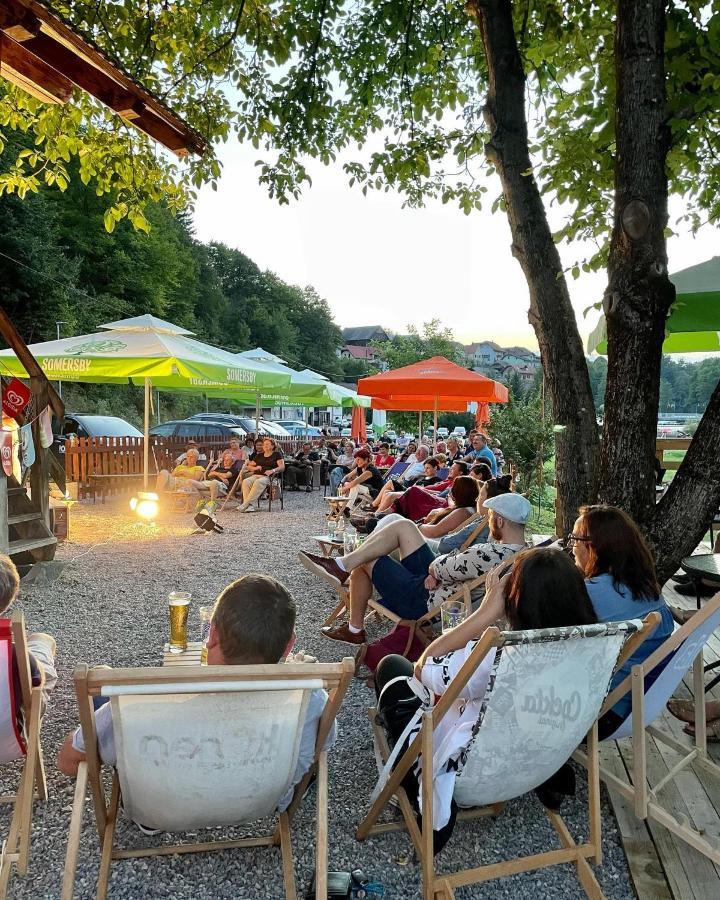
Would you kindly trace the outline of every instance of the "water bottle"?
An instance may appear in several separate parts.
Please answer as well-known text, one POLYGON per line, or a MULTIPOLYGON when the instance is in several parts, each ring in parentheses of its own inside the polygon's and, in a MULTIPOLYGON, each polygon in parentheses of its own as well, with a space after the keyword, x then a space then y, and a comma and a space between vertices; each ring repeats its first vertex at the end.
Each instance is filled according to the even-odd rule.
POLYGON ((343 536, 344 553, 347 554, 354 551, 357 534, 356 530, 348 521, 344 529, 343 536))

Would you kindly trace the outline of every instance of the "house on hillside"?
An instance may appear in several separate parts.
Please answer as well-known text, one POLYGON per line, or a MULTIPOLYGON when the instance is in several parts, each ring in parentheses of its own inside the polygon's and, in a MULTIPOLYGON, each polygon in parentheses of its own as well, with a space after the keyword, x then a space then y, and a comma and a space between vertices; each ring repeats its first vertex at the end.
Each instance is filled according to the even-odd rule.
POLYGON ((491 341, 483 341, 462 346, 461 351, 463 355, 465 363, 473 368, 486 368, 494 364, 502 354, 503 350, 499 345, 491 341))
POLYGON ((516 347, 503 348, 496 362, 499 362, 516 367, 527 367, 535 371, 541 366, 540 356, 523 347, 516 347))
POLYGON ((390 337, 384 329, 378 325, 372 326, 363 326, 346 328, 342 330, 343 339, 346 345, 353 346, 368 347, 372 341, 376 341, 380 342, 389 341, 390 337))

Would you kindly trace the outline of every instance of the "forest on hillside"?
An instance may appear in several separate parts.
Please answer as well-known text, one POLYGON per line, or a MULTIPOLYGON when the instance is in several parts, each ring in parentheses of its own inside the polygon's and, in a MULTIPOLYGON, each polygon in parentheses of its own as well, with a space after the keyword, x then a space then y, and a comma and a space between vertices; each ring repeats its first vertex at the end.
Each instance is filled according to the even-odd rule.
MULTIPOLYGON (((100 324, 148 312, 193 331, 199 339, 235 352, 259 346, 286 359, 293 368, 312 368, 332 378, 341 378, 343 373, 336 351, 343 339, 327 304, 312 287, 288 285, 272 272, 263 271, 241 251, 217 243, 203 244, 194 237, 190 215, 173 216, 161 205, 150 206, 146 213, 151 226, 149 233, 137 232, 125 219, 109 234, 102 223, 108 200, 74 177, 64 192, 44 188, 21 199, 15 195, 0 196, 0 303, 28 343, 56 339, 58 321, 63 336, 95 332, 100 324)), ((64 392, 68 409, 119 414, 136 421, 142 404, 141 390, 128 386, 65 385, 64 392)), ((164 416, 180 415, 200 409, 201 397, 163 396, 164 416)), ((16 157, 21 139, 11 135, 4 153, 16 157)), ((242 203, 237 203, 238 215, 242 215, 242 203)))

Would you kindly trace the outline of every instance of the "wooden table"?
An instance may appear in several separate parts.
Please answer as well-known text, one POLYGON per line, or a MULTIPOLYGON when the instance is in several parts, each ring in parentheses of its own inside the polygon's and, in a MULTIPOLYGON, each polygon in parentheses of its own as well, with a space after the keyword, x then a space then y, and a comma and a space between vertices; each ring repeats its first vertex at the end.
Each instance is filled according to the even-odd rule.
POLYGON ((336 518, 340 516, 350 500, 348 496, 327 496, 323 499, 329 504, 330 515, 336 518))
POLYGON ((198 641, 189 641, 186 650, 179 653, 171 653, 169 649, 169 644, 165 644, 163 651, 163 666, 200 666, 202 643, 198 641))
POLYGON ((312 537, 319 545, 321 552, 324 557, 331 557, 333 550, 341 551, 344 546, 343 540, 337 540, 326 535, 317 535, 312 537))

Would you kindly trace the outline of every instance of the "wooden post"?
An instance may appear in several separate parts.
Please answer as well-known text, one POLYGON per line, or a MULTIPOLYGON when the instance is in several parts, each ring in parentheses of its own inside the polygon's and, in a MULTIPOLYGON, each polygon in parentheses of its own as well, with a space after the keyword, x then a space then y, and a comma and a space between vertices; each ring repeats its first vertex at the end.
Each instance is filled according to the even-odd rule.
POLYGON ((146 491, 148 489, 149 467, 149 438, 150 416, 151 386, 151 380, 147 376, 144 381, 144 437, 143 460, 143 486, 146 491))
POLYGON ((437 452, 438 436, 437 432, 438 424, 438 398, 439 397, 435 396, 434 401, 434 452, 437 452))
MULTIPOLYGON (((33 507, 41 514, 46 527, 50 530, 49 491, 48 472, 49 465, 46 461, 46 456, 52 451, 42 448, 40 441, 40 421, 37 417, 32 425, 32 435, 35 446, 36 458, 30 470, 30 482, 33 507)), ((42 411, 48 403, 48 390, 50 386, 45 377, 33 375, 30 379, 30 388, 36 399, 37 408, 42 411)))

